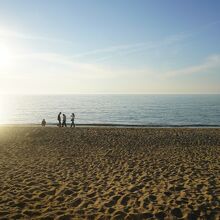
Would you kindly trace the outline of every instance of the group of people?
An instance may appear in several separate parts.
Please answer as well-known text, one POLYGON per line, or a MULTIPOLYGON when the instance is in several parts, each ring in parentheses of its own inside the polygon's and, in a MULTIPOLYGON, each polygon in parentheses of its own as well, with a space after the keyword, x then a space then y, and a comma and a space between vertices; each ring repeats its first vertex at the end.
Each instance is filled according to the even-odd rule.
MULTIPOLYGON (((58 115, 57 119, 58 121, 58 127, 67 127, 66 121, 67 119, 66 120, 66 116, 67 115, 63 114, 60 112, 58 115), (61 113, 62 115, 63 116, 62 119, 62 123, 61 120, 61 113)), ((75 119, 75 115, 73 112, 71 115, 71 122, 70 127, 75 127, 75 121, 74 123, 75 119)))
MULTIPOLYGON (((57 118, 58 122, 57 126, 60 127, 67 127, 67 122, 66 124, 67 119, 66 115, 61 113, 61 112, 59 113, 57 118)), ((75 115, 73 112, 71 115, 71 122, 70 127, 75 127, 75 115)), ((46 125, 46 121, 44 118, 41 123, 41 124, 44 128, 46 125)))

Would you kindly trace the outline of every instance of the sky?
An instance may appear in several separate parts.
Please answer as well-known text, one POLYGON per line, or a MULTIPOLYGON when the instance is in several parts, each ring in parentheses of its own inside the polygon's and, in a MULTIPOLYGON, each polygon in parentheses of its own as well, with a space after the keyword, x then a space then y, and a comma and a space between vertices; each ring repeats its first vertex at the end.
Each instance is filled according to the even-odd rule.
POLYGON ((179 93, 183 94, 220 93, 220 0, 165 0, 80 0, 0 0, 0 94, 119 94, 156 94, 179 93))

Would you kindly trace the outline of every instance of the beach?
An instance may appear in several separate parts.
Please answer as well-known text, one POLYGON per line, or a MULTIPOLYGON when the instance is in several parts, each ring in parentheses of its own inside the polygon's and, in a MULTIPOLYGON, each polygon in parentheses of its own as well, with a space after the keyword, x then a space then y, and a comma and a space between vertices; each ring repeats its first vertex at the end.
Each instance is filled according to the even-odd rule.
POLYGON ((219 219, 220 213, 220 128, 128 128, 100 127, 60 128, 56 127, 8 126, 0 126, 0 219, 109 219, 219 219))

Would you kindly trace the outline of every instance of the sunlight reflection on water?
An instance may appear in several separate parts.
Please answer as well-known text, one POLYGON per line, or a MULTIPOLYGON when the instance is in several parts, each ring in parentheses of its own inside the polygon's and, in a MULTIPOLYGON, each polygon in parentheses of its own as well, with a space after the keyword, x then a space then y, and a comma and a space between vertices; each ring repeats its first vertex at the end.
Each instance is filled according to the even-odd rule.
POLYGON ((12 101, 10 98, 10 96, 1 95, 0 98, 0 124, 5 124, 10 122, 9 117, 10 119, 10 115, 11 115, 13 110, 11 109, 13 108, 12 101))
POLYGON ((44 117, 48 123, 57 123, 57 115, 60 111, 66 114, 68 124, 70 121, 70 116, 73 111, 76 115, 76 124, 99 123, 141 125, 220 125, 220 95, 49 95, 45 96, 35 95, 28 95, 24 96, 0 96, 0 124, 16 124, 35 123, 40 124, 44 117))

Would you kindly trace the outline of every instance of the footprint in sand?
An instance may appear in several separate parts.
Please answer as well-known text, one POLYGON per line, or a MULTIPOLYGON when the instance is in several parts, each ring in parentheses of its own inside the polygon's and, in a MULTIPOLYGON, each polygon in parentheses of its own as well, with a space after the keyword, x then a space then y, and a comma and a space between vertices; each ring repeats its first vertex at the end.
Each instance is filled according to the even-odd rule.
POLYGON ((122 197, 120 203, 122 204, 120 205, 127 206, 128 202, 130 199, 129 195, 126 195, 122 197))
POLYGON ((71 207, 77 207, 82 203, 82 199, 81 198, 78 198, 74 199, 71 203, 71 207))
POLYGON ((181 209, 179 208, 175 208, 171 210, 171 214, 176 217, 178 218, 182 218, 183 215, 181 209))
POLYGON ((166 216, 165 212, 161 212, 163 211, 155 213, 155 217, 160 220, 163 220, 166 216))

